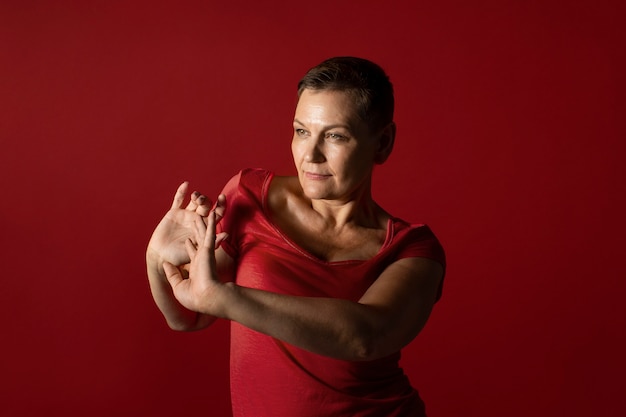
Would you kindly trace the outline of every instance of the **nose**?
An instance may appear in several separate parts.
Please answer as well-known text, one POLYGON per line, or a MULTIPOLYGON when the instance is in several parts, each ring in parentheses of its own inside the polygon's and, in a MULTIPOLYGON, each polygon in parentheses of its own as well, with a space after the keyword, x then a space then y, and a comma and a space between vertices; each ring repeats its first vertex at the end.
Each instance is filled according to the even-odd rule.
POLYGON ((325 161, 325 157, 323 147, 324 142, 321 139, 315 140, 312 137, 311 140, 307 141, 306 146, 304 157, 304 161, 311 163, 320 163, 325 161))

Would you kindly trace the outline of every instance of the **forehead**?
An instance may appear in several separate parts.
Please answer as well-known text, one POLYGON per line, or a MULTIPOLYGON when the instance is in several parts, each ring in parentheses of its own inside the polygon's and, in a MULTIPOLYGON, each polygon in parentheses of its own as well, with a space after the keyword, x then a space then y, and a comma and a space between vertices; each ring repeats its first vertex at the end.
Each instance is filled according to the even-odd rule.
POLYGON ((348 92, 331 90, 315 90, 305 89, 300 96, 296 108, 295 117, 298 121, 305 122, 324 122, 325 124, 334 123, 346 123, 353 124, 361 121, 358 115, 358 107, 354 99, 353 95, 348 92))

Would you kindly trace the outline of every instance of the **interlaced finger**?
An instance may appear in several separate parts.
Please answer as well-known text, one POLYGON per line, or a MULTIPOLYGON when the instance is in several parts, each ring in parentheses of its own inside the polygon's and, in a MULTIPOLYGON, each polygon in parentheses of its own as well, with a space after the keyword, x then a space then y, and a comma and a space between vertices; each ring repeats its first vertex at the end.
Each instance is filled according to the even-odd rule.
POLYGON ((199 198, 198 204, 199 203, 196 209, 196 213, 200 215, 201 216, 206 217, 210 211, 211 209, 211 204, 212 204, 211 200, 205 197, 206 196, 201 196, 202 200, 201 203, 199 198))
POLYGON ((211 252, 215 250, 215 243, 216 221, 216 215, 215 211, 211 211, 208 216, 208 223, 206 227, 206 233, 204 237, 204 246, 208 248, 211 252))
POLYGON ((205 237, 206 231, 206 227, 204 222, 204 218, 200 216, 196 216, 194 223, 194 232, 195 240, 198 244, 198 246, 202 246, 205 237))
POLYGON ((219 222, 223 216, 226 208, 226 198, 224 194, 220 194, 217 199, 214 210, 216 215, 216 222, 219 222))
POLYGON ((195 211, 197 208, 199 204, 198 199, 201 197, 203 197, 199 192, 195 191, 190 195, 190 200, 187 206, 186 205, 186 210, 195 211))
POLYGON ((185 248, 189 257, 191 262, 194 260, 197 252, 197 247, 190 238, 185 241, 185 248))

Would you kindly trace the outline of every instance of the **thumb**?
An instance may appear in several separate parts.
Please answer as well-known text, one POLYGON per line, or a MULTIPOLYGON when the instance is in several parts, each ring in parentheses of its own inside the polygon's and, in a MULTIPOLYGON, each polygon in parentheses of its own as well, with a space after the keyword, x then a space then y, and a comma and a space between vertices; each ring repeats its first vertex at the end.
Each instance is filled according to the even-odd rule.
POLYGON ((183 279, 182 275, 180 271, 177 267, 172 264, 168 262, 163 262, 163 269, 165 273, 166 277, 172 288, 179 284, 183 279))

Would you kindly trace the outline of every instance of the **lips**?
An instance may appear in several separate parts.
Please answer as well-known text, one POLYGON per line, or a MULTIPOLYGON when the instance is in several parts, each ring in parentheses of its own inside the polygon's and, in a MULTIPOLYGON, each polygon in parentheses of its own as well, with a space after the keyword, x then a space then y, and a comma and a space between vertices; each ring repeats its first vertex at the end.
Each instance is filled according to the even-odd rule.
POLYGON ((308 179, 315 180, 323 180, 328 178, 332 176, 328 174, 323 174, 305 171, 304 173, 306 178, 308 179))

